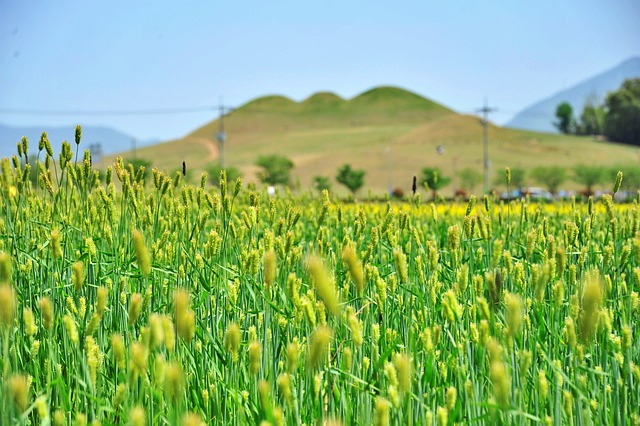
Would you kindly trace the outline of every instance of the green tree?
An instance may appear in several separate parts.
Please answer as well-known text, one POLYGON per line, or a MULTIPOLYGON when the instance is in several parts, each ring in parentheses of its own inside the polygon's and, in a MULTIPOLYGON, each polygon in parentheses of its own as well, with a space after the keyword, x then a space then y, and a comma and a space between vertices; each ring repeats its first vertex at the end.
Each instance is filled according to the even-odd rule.
POLYGON ((315 176, 313 179, 313 187, 320 192, 324 190, 330 191, 331 189, 331 185, 330 178, 325 176, 315 176))
POLYGON ((432 196, 435 201, 437 195, 437 191, 447 185, 448 185, 451 179, 448 177, 443 176, 438 168, 428 168, 423 168, 422 173, 421 183, 429 188, 432 192, 432 196))
POLYGON ((473 192, 475 188, 478 184, 482 182, 483 177, 482 173, 475 169, 470 167, 461 169, 457 172, 460 182, 461 189, 469 192, 473 192))
POLYGON ((364 170, 358 170, 352 169, 350 164, 345 164, 339 168, 336 177, 337 182, 344 185, 349 189, 354 196, 358 189, 360 189, 364 184, 364 177, 366 173, 364 170))
POLYGON ((279 184, 284 185, 289 185, 290 179, 290 170, 294 167, 294 163, 288 158, 284 156, 273 154, 274 155, 260 156, 255 164, 263 169, 258 174, 259 179, 264 183, 275 186, 279 184))
POLYGON ((554 125, 561 133, 568 134, 573 132, 575 125, 575 121, 573 115, 573 109, 571 105, 567 102, 562 102, 557 106, 555 115, 557 120, 553 122, 554 125))
POLYGON ((597 105, 597 101, 595 95, 591 95, 587 100, 583 108, 583 110, 580 116, 579 122, 576 126, 576 133, 583 135, 601 135, 603 132, 604 121, 606 113, 604 107, 600 105, 597 105))
MULTIPOLYGON (((209 181, 215 186, 219 187, 220 183, 220 173, 222 169, 219 164, 210 166, 207 170, 209 181)), ((228 182, 232 182, 237 179, 243 177, 241 172, 237 167, 229 166, 225 167, 227 179, 228 182)))
POLYGON ((593 195, 593 187, 598 184, 602 183, 605 177, 606 169, 600 166, 579 164, 573 168, 573 180, 585 186, 585 195, 593 195))
POLYGON ((640 78, 625 80, 621 87, 618 91, 612 92, 607 96, 605 104, 607 110, 604 122, 604 133, 609 140, 636 145, 640 145, 640 78))
POLYGON ((559 187, 566 179, 566 170, 564 167, 556 166, 540 166, 532 169, 532 177, 538 182, 546 187, 551 193, 555 195, 559 187))

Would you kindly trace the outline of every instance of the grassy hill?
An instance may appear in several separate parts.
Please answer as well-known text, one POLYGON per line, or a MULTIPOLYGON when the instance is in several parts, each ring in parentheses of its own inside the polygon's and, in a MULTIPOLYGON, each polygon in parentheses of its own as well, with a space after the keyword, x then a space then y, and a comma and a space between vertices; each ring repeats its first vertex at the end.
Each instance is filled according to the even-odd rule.
MULTIPOLYGON (((267 96, 256 99, 235 110, 224 118, 228 137, 225 150, 226 164, 241 168, 246 182, 257 182, 255 162, 258 156, 278 153, 290 157, 295 163, 292 181, 307 189, 316 175, 328 176, 333 180, 338 167, 345 163, 367 171, 364 191, 383 193, 388 190, 391 170, 392 185, 409 192, 413 175, 420 175, 422 167, 438 166, 446 176, 454 176, 454 171, 469 167, 482 171, 482 127, 477 117, 461 115, 433 101, 399 88, 378 87, 347 100, 328 92, 317 93, 299 103, 282 96, 267 96), (435 149, 440 145, 445 148, 444 154, 438 155, 435 149)), ((492 182, 497 170, 503 170, 505 166, 531 168, 540 165, 559 165, 567 167, 580 163, 610 165, 638 161, 637 148, 595 141, 591 138, 559 135, 491 126, 489 132, 492 182)), ((214 140, 219 125, 215 119, 181 139, 139 149, 138 156, 150 160, 154 166, 169 171, 178 169, 185 160, 189 169, 198 172, 217 162, 217 144, 214 140)), ((458 183, 456 177, 443 194, 451 193, 458 183)), ((577 184, 569 182, 563 188, 578 188, 577 184)), ((334 182, 334 189, 341 193, 342 188, 334 182)), ((479 182, 475 192, 481 191, 483 183, 479 182)))

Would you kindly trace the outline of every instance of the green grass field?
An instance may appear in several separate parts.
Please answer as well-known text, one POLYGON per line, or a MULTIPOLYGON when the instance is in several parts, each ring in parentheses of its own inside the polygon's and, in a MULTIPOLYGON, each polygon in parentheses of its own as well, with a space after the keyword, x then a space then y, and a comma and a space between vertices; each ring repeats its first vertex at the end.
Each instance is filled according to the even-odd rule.
POLYGON ((342 203, 337 198, 282 195, 275 197, 233 181, 220 186, 192 185, 154 169, 151 184, 143 185, 141 172, 132 173, 119 161, 110 166, 102 182, 86 156, 77 163, 69 146, 58 164, 44 158, 39 183, 32 185, 19 161, 2 160, 0 234, 0 424, 52 425, 349 424, 399 425, 504 424, 640 425, 640 341, 637 336, 640 314, 640 208, 639 203, 616 205, 608 195, 598 202, 538 204, 521 201, 506 204, 490 199, 458 203, 424 204, 416 198, 390 204, 342 203))
MULTIPOLYGON (((242 169, 245 182, 257 182, 255 162, 258 156, 278 153, 290 157, 296 165, 292 173, 292 184, 299 182, 302 189, 310 188, 313 176, 324 175, 334 179, 337 169, 345 163, 366 170, 365 185, 361 192, 386 193, 389 188, 389 162, 391 162, 393 187, 398 187, 409 193, 413 176, 420 176, 423 167, 439 167, 444 175, 455 177, 454 172, 469 167, 482 173, 482 127, 477 117, 460 115, 436 103, 400 89, 384 87, 371 90, 350 100, 344 100, 330 93, 319 93, 299 103, 283 97, 273 96, 260 98, 241 107, 225 118, 225 128, 228 134, 226 146, 226 164, 242 169), (436 148, 441 145, 446 149, 444 155, 437 155, 436 148)), ((638 150, 634 147, 596 141, 591 138, 540 133, 489 126, 491 181, 506 166, 528 169, 541 165, 557 165, 569 168, 577 164, 599 164, 604 166, 638 163, 638 150)), ((181 139, 137 150, 138 157, 150 160, 153 165, 164 170, 176 170, 185 160, 196 176, 209 165, 217 164, 218 150, 214 137, 218 129, 218 122, 214 120, 181 139)), ((459 182, 455 180, 441 192, 450 196, 459 182)), ((582 189, 577 183, 569 181, 561 187, 565 189, 582 189)), ((334 181, 334 190, 343 195, 347 191, 334 181)), ((527 179, 527 186, 541 186, 531 179, 527 179)), ((107 165, 114 160, 114 156, 106 159, 107 165)), ((483 190, 480 182, 474 192, 483 190)), ((505 187, 493 186, 501 191, 505 187)))

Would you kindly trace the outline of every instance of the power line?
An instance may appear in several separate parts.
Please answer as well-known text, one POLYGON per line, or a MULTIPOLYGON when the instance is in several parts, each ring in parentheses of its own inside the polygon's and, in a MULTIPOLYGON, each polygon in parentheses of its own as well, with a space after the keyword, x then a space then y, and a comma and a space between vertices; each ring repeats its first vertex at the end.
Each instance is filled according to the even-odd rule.
POLYGON ((174 114, 182 114, 200 112, 214 111, 219 108, 216 106, 200 106, 196 107, 174 108, 149 109, 129 110, 52 110, 30 109, 0 108, 0 114, 23 115, 39 115, 60 116, 71 115, 76 116, 80 115, 89 116, 105 116, 128 115, 151 115, 174 114))
POLYGON ((488 106, 487 100, 485 97, 484 106, 475 111, 483 114, 483 118, 481 119, 481 123, 483 127, 483 151, 484 183, 484 193, 488 195, 489 189, 489 165, 488 134, 488 123, 489 125, 488 116, 489 113, 497 111, 497 108, 493 108, 488 106))

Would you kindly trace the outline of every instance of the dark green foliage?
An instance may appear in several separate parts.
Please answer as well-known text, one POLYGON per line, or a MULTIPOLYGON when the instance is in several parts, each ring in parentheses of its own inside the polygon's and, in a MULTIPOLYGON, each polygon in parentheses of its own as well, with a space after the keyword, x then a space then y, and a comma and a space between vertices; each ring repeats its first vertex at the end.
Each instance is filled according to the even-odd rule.
POLYGON ((313 187, 320 192, 324 190, 330 191, 331 187, 331 185, 330 178, 325 176, 315 176, 313 179, 313 187))
POLYGON ((557 106, 555 115, 557 120, 552 123, 561 133, 568 134, 573 132, 575 125, 575 121, 573 115, 573 109, 571 105, 567 102, 563 102, 557 106))
POLYGON ((437 195, 437 191, 447 185, 448 185, 451 179, 442 175, 442 174, 438 168, 431 168, 427 167, 422 169, 422 176, 420 182, 428 187, 432 192, 433 198, 435 199, 437 195))
POLYGON ((604 133, 609 140, 636 145, 640 145, 640 78, 626 80, 618 91, 612 92, 608 94, 605 104, 607 111, 604 123, 604 133))
POLYGON ((556 194, 559 187, 566 179, 566 169, 559 166, 540 166, 532 169, 532 177, 538 182, 546 187, 552 194, 556 194))
POLYGON ((354 196, 358 189, 363 186, 364 182, 365 171, 352 169, 350 164, 345 164, 339 168, 336 176, 336 180, 348 188, 354 196))
POLYGON ((460 180, 460 189, 462 189, 469 192, 473 192, 478 185, 482 183, 483 177, 482 172, 470 167, 468 167, 458 171, 457 174, 460 180))
POLYGON ((274 155, 260 156, 255 164, 263 169, 258 174, 259 179, 264 183, 271 185, 289 185, 290 177, 290 172, 294 165, 290 159, 281 155, 273 154, 274 155))
POLYGON ((605 175, 606 169, 597 165, 590 165, 578 164, 573 169, 573 180, 585 186, 585 195, 592 195, 594 186, 603 182, 605 175))

